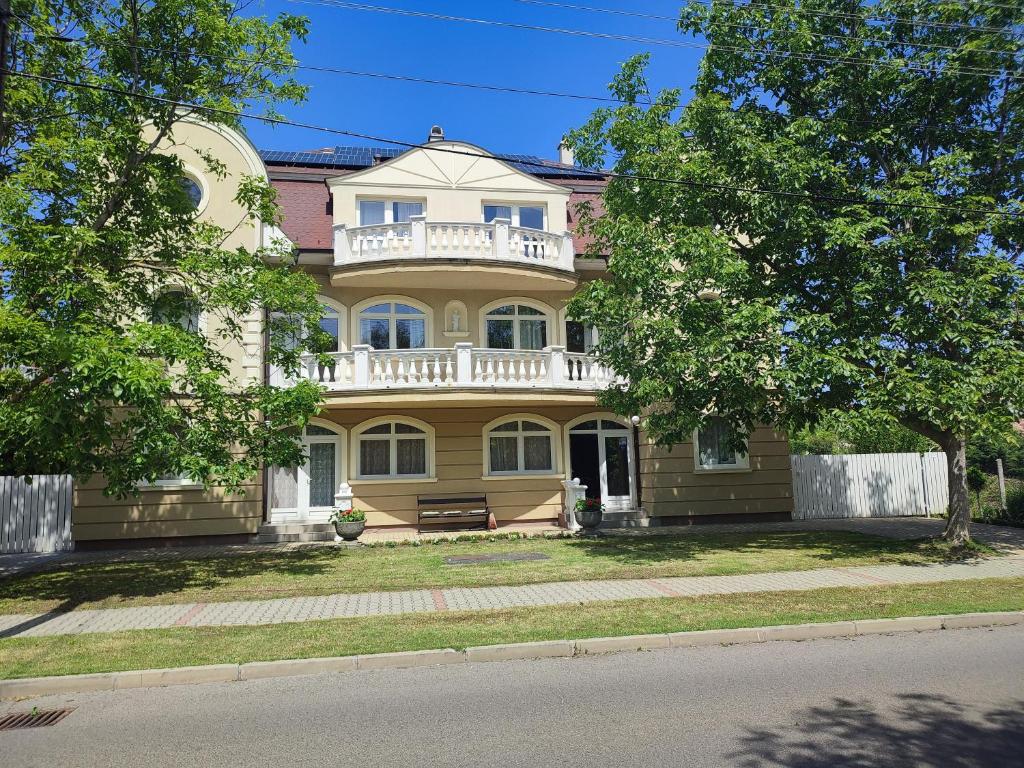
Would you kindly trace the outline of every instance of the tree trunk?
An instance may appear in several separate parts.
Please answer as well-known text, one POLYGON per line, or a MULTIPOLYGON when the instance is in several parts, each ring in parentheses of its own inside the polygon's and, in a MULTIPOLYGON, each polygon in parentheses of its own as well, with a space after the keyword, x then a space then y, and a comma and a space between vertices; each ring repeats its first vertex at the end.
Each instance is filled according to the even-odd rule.
POLYGON ((969 523, 970 519, 970 505, 966 474, 966 442, 963 438, 951 437, 942 443, 947 462, 949 503, 947 522, 943 537, 953 545, 963 545, 970 541, 969 523))

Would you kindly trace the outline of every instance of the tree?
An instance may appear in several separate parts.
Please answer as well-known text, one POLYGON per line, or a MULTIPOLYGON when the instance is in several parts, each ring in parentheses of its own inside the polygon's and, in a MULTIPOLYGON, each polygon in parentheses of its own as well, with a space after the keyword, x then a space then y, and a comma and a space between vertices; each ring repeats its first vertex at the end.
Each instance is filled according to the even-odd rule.
MULTIPOLYGON (((11 30, 13 72, 7 77, 0 149, 0 457, 5 473, 70 472, 80 477, 104 473, 110 493, 122 495, 169 472, 235 488, 265 463, 293 464, 302 459, 295 432, 318 407, 319 391, 309 383, 282 390, 232 374, 231 348, 241 345, 244 320, 272 312, 268 362, 294 372, 303 351, 320 343, 315 282, 295 268, 290 254, 224 246, 231 231, 198 218, 184 186, 181 160, 161 149, 189 119, 239 127, 231 112, 258 101, 273 115, 274 104, 303 99, 305 89, 291 78, 290 39, 305 36, 305 20, 285 14, 273 21, 239 15, 240 8, 222 0, 13 0, 11 30), (207 335, 187 326, 197 312, 210 318, 207 335)), ((251 222, 276 222, 274 194, 264 178, 246 177, 236 195, 251 222)), ((206 152, 204 160, 211 177, 225 173, 218 159, 206 152)))
POLYGON ((791 449, 794 453, 829 454, 858 453, 916 452, 920 453, 933 450, 938 446, 930 440, 900 424, 888 414, 858 411, 835 411, 824 414, 820 420, 812 426, 806 425, 794 431, 790 436, 791 449))
POLYGON ((1010 4, 881 0, 870 4, 841 0, 706 5, 693 0, 682 9, 680 27, 709 41, 691 101, 681 108, 679 89, 652 94, 644 78, 645 58, 627 61, 610 88, 623 105, 601 109, 568 137, 581 164, 598 165, 612 157, 615 174, 603 197, 605 216, 581 209, 582 226, 594 236, 593 253, 608 253, 608 279, 589 284, 569 308, 574 316, 599 328, 599 356, 629 382, 609 390, 605 403, 623 413, 646 412, 646 427, 661 443, 684 441, 711 410, 719 412, 740 436, 761 421, 798 428, 835 409, 882 412, 943 448, 950 468, 950 514, 945 534, 955 544, 969 540, 965 448, 968 438, 1005 431, 1024 409, 1024 325, 1022 321, 1022 192, 1024 120, 1020 71, 1019 10, 1010 4))

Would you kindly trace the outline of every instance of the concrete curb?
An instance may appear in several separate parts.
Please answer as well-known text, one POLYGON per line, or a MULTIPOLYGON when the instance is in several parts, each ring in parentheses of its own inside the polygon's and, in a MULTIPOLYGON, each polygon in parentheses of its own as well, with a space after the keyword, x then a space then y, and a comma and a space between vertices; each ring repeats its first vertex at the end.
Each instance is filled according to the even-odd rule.
POLYGON ((472 647, 465 650, 439 649, 354 656, 271 661, 18 679, 0 681, 0 700, 97 691, 250 680, 330 673, 547 658, 565 658, 610 653, 659 649, 757 643, 785 640, 796 641, 880 634, 1004 626, 1024 624, 1024 611, 998 612, 833 622, 627 636, 547 641, 472 647))

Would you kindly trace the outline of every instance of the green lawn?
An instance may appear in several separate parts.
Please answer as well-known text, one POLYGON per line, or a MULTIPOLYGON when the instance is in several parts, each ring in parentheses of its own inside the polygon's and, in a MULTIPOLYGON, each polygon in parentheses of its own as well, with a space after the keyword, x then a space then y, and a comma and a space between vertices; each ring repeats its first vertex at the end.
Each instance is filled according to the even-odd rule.
POLYGON ((63 569, 34 573, 0 581, 0 613, 23 613, 81 608, 137 606, 180 602, 248 600, 291 596, 465 586, 514 585, 550 581, 737 574, 883 563, 920 563, 950 559, 952 553, 943 542, 934 540, 899 541, 849 532, 792 531, 666 536, 497 540, 351 549, 324 548, 176 561, 145 561, 75 565, 63 569), (517 552, 545 554, 551 559, 447 566, 445 556, 517 552))
POLYGON ((181 628, 113 633, 0 640, 0 677, 9 678, 292 658, 335 656, 517 642, 856 619, 1024 609, 1024 578, 1013 578, 791 592, 749 593, 689 598, 666 598, 503 610, 372 617, 250 627, 181 628))

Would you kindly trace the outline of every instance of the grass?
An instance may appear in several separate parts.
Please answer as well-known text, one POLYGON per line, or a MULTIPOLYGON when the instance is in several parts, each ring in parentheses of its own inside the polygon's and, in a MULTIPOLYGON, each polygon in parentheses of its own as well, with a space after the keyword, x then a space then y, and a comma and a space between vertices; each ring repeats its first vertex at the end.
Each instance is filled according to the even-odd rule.
POLYGON ((113 633, 0 640, 0 678, 11 678, 294 658, 320 657, 518 642, 859 619, 1024 609, 1024 577, 791 592, 747 593, 689 598, 664 598, 490 611, 473 611, 436 614, 384 616, 249 627, 182 628, 113 633))
POLYGON ((0 580, 0 614, 26 613, 83 608, 123 607, 199 601, 230 601, 373 591, 524 584, 555 581, 739 574, 885 563, 914 564, 951 559, 959 555, 940 540, 895 540, 849 532, 792 531, 788 532, 750 532, 585 539, 531 539, 440 543, 414 546, 349 549, 323 548, 181 560, 88 563, 0 580), (445 555, 534 552, 546 555, 551 559, 452 566, 444 563, 445 555))

